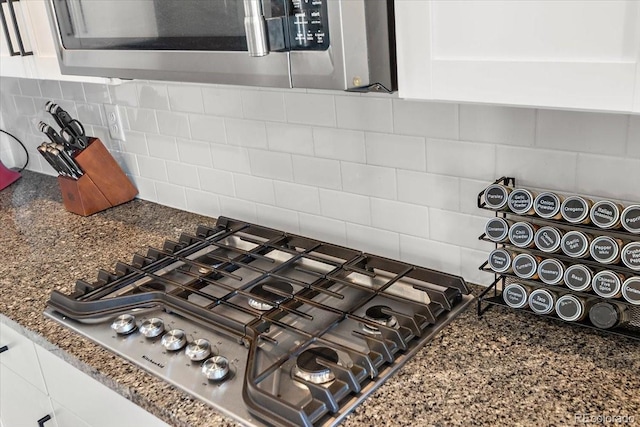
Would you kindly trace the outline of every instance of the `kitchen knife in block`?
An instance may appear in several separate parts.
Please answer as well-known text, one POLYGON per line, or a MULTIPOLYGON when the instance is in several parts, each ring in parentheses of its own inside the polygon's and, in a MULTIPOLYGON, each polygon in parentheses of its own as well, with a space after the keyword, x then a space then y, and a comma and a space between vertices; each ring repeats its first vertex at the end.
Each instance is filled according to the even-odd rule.
POLYGON ((138 193, 137 189, 133 185, 118 164, 111 155, 98 138, 91 138, 87 147, 74 157, 74 159, 87 176, 88 175, 112 206, 115 206, 132 200, 138 193))
POLYGON ((60 176, 58 180, 65 208, 69 211, 83 216, 87 216, 131 200, 139 193, 99 139, 91 138, 88 146, 73 158, 85 173, 77 180, 60 176))
POLYGON ((61 191, 64 205, 67 211, 80 215, 85 216, 110 208, 112 206, 92 180, 89 175, 85 174, 77 180, 62 176, 58 176, 58 181, 61 191))

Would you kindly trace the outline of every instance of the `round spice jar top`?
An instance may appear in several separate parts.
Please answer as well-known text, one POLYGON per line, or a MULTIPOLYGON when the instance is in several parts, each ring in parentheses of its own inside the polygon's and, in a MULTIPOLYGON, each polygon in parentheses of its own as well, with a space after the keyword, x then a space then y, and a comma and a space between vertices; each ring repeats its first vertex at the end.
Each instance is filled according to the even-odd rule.
POLYGON ((537 215, 543 218, 548 219, 560 219, 561 217, 560 211, 561 207, 561 201, 559 196, 554 193, 550 192, 543 192, 536 197, 534 201, 534 210, 537 215))
POLYGON ((509 195, 508 201, 508 205, 511 211, 517 214, 525 215, 530 214, 534 212, 533 207, 535 197, 534 193, 526 189, 519 188, 513 190, 509 195))
POLYGON ((570 223, 589 223, 589 218, 590 208, 593 202, 581 196, 569 196, 563 201, 561 207, 561 213, 563 218, 570 223))
POLYGON ((595 203, 590 210, 590 216, 591 222, 599 228, 608 229, 615 228, 620 225, 620 217, 622 209, 622 206, 612 201, 606 200, 602 200, 595 203))
POLYGON ((509 194, 512 190, 511 188, 500 184, 493 184, 485 189, 484 194, 485 203, 488 208, 498 210, 505 208, 507 206, 509 194))
POLYGON ((621 225, 628 231, 635 234, 640 234, 640 205, 636 204, 637 205, 631 205, 624 209, 621 215, 621 225))

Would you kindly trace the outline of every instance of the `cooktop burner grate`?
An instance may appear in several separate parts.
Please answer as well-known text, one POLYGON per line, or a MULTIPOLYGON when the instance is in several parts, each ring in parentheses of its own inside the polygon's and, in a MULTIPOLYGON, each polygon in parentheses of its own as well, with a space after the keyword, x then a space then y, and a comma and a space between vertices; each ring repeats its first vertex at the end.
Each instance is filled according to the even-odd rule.
MULTIPOLYGON (((68 296, 54 290, 48 304, 47 315, 148 369, 226 413, 243 421, 246 413, 275 425, 313 425, 336 424, 351 410, 469 304, 472 299, 463 278, 233 219, 220 217, 215 228, 199 227, 195 235, 183 234, 178 242, 166 241, 162 249, 150 248, 145 256, 135 255, 131 264, 117 263, 114 273, 100 271, 97 282, 77 281, 75 294, 68 296), (148 365, 137 359, 150 360, 146 353, 141 356, 121 344, 126 336, 104 337, 95 324, 112 321, 122 314, 144 316, 140 325, 151 345, 162 336, 162 318, 174 326, 183 321, 214 334, 218 343, 210 352, 217 360, 204 359, 202 348, 209 341, 185 333, 179 328, 171 329, 172 356, 184 347, 192 363, 204 361, 198 368, 217 384, 236 383, 241 375, 241 386, 236 399, 243 402, 244 410, 232 410, 200 390, 200 384, 189 384, 158 369, 159 362, 148 365), (246 350, 228 367, 223 352, 238 352, 227 345, 234 342, 246 350), (219 371, 222 365, 230 371, 219 371)), ((165 359, 167 352, 154 356, 165 359)))

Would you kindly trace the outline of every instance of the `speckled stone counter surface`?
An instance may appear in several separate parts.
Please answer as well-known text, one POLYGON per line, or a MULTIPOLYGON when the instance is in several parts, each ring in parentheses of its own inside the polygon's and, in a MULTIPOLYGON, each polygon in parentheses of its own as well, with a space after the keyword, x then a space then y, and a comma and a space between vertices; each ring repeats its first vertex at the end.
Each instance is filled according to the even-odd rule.
MULTIPOLYGON (((633 425, 640 425, 640 342, 573 327, 521 313, 514 313, 502 308, 493 308, 479 321, 472 308, 450 325, 346 419, 344 426, 413 425, 417 426, 486 425, 583 425, 584 418, 576 419, 576 414, 632 417, 633 425)), ((86 218, 65 212, 55 178, 25 171, 23 178, 0 193, 0 314, 0 320, 19 330, 38 343, 171 425, 180 426, 217 426, 234 424, 208 407, 101 348, 59 326, 41 315, 53 288, 69 294, 78 278, 93 280, 99 268, 112 269, 117 260, 129 261, 134 252, 145 253, 148 246, 160 246, 166 238, 177 239, 182 231, 193 232, 198 224, 214 225, 213 219, 138 200, 86 218)))

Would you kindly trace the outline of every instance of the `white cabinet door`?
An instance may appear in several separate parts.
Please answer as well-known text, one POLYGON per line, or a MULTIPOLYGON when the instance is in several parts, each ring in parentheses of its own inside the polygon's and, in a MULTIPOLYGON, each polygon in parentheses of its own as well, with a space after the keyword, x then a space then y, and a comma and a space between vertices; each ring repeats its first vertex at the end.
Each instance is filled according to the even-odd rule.
MULTIPOLYGON (((23 77, 33 77, 33 62, 32 57, 25 57, 18 55, 12 56, 10 52, 19 53, 17 33, 12 18, 9 7, 7 2, 0 3, 6 20, 7 25, 5 28, 4 23, 0 23, 1 30, 0 33, 0 76, 23 77), (6 32, 10 37, 7 38, 6 32)), ((26 52, 32 51, 32 45, 27 30, 29 23, 25 16, 24 12, 26 8, 25 2, 13 2, 12 4, 14 9, 19 32, 26 52)))
POLYGON ((37 356, 35 350, 33 342, 7 325, 0 323, 0 347, 6 346, 7 350, 0 353, 0 365, 4 365, 17 373, 42 392, 46 394, 47 392, 37 356))
POLYGON ((69 410, 86 423, 93 427, 135 427, 139 426, 152 427, 168 427, 165 423, 115 392, 36 344, 36 350, 51 399, 69 410))
POLYGON ((399 93, 401 97, 409 98, 616 111, 640 111, 640 2, 632 0, 591 1, 587 0, 521 1, 490 0, 458 1, 396 0, 399 93))
MULTIPOLYGON (((3 427, 13 427, 28 426, 37 427, 37 421, 48 415, 53 417, 53 410, 48 396, 10 369, 0 363, 0 421, 3 427)), ((53 418, 44 424, 45 427, 57 427, 56 421, 53 418)))

